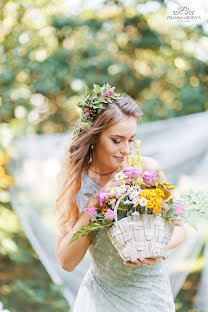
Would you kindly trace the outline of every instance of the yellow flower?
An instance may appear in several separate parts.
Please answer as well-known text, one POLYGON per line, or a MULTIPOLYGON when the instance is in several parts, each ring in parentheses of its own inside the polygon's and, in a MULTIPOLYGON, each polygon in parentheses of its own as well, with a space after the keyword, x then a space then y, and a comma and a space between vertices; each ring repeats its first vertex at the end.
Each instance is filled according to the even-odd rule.
POLYGON ((2 177, 0 177, 0 188, 7 188, 13 185, 14 183, 14 181, 12 177, 10 176, 6 175, 2 177))
POLYGON ((147 203, 146 207, 149 209, 155 208, 153 209, 153 213, 157 213, 158 212, 162 209, 162 204, 161 206, 164 197, 164 193, 162 190, 158 189, 145 189, 140 192, 140 197, 141 199, 143 197, 147 199, 147 203))
POLYGON ((103 216, 105 212, 108 208, 104 206, 102 209, 102 214, 103 216))
POLYGON ((5 165, 9 162, 9 158, 8 155, 4 154, 5 153, 0 152, 0 164, 1 166, 5 165))
POLYGON ((135 140, 136 149, 136 153, 135 156, 129 155, 128 155, 124 164, 124 167, 131 166, 139 166, 137 167, 141 168, 141 163, 140 148, 141 140, 137 139, 138 140, 135 140))
POLYGON ((6 176, 5 175, 6 173, 4 168, 0 166, 0 177, 6 176))

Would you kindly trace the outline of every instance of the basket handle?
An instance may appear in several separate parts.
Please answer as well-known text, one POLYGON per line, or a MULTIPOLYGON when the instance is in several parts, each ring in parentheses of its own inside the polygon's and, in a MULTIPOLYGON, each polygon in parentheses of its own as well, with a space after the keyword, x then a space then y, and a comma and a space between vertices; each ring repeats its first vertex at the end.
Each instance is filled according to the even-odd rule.
POLYGON ((124 193, 118 200, 115 206, 114 210, 115 216, 116 226, 118 225, 117 222, 118 224, 117 211, 118 207, 121 201, 126 195, 126 193, 124 193))

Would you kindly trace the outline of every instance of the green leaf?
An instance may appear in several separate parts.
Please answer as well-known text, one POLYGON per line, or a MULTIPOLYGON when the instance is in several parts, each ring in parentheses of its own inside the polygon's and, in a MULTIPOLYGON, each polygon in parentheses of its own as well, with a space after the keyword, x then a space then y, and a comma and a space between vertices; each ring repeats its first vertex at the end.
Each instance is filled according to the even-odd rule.
POLYGON ((102 213, 98 213, 97 216, 98 217, 103 217, 102 213))
POLYGON ((90 197, 93 195, 90 193, 84 193, 85 196, 90 197))
POLYGON ((167 211, 166 216, 170 216, 174 213, 174 209, 172 208, 171 208, 167 211))

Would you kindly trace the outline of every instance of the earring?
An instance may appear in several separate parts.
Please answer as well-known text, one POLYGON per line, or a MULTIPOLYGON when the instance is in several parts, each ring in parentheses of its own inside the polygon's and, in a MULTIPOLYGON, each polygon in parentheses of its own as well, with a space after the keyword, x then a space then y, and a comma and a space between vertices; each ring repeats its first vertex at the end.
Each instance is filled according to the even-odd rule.
POLYGON ((91 149, 94 149, 94 144, 92 142, 91 147, 91 149))

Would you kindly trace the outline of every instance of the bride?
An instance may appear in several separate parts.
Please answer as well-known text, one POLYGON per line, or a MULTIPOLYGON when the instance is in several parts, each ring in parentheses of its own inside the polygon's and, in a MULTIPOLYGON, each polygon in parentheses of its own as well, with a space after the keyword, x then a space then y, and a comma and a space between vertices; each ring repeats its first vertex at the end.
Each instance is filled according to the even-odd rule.
MULTIPOLYGON (((96 243, 93 244, 88 236, 80 238, 68 247, 68 242, 79 227, 89 223, 90 216, 84 212, 84 208, 96 206, 97 200, 96 195, 101 188, 107 192, 118 183, 114 178, 115 173, 120 171, 122 164, 127 156, 131 154, 138 121, 140 121, 143 114, 139 109, 133 99, 127 95, 116 93, 108 84, 102 87, 94 85, 94 90, 86 89, 84 102, 80 104, 82 111, 82 118, 76 125, 72 142, 66 153, 66 157, 58 176, 59 195, 56 201, 56 209, 55 209, 57 225, 56 246, 55 245, 56 256, 60 266, 67 271, 72 272, 81 261, 89 248, 92 261, 91 265, 82 281, 74 306, 74 312, 98 312, 117 311, 124 312, 128 311, 135 312, 173 312, 175 308, 168 275, 162 259, 142 258, 126 262, 122 260, 118 253, 107 236, 106 229, 99 230, 96 237, 96 243), (89 191, 94 194, 93 198, 89 199, 83 194, 89 191)), ((185 238, 184 226, 182 222, 175 222, 175 228, 168 249, 173 249, 181 245, 185 238)), ((143 156, 141 160, 141 167, 142 171, 159 169, 159 165, 155 159, 143 156)), ((159 171, 160 179, 166 180, 164 172, 159 171)))

